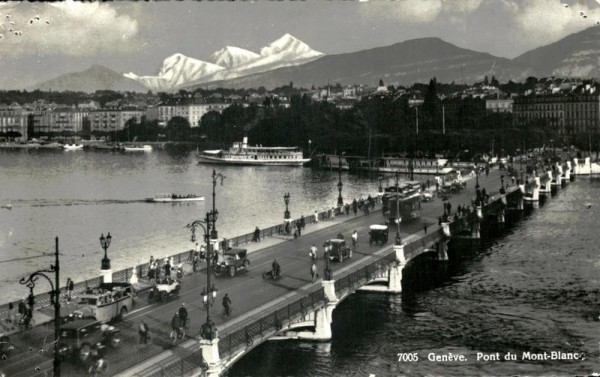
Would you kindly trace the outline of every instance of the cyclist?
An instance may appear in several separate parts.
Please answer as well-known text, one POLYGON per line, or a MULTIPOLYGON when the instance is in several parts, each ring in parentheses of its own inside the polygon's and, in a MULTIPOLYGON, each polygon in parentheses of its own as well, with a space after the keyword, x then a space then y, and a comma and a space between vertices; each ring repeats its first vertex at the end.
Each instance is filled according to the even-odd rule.
POLYGON ((357 242, 358 238, 358 234, 356 230, 355 229, 351 236, 352 240, 353 249, 357 248, 356 247, 357 242))
POLYGON ((273 279, 277 279, 280 275, 280 266, 276 260, 274 260, 272 264, 272 269, 273 279))
POLYGON ((179 318, 183 327, 187 329, 189 326, 188 313, 184 303, 181 304, 183 305, 179 308, 178 313, 179 318))
POLYGON ((231 310, 230 305, 231 307, 231 301, 227 293, 226 293, 224 297, 223 296, 222 304, 224 309, 224 313, 227 317, 228 316, 231 314, 231 310))
POLYGON ((176 311, 171 321, 172 329, 173 330, 177 332, 177 336, 178 338, 181 337, 181 327, 182 327, 180 318, 179 317, 179 313, 177 312, 176 311))

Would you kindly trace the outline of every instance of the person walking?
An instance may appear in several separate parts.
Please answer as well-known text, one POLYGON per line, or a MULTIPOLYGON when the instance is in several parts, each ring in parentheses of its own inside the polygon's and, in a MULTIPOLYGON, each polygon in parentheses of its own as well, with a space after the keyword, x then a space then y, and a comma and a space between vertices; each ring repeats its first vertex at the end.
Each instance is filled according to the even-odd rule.
POLYGON ((148 340, 149 328, 147 324, 146 324, 144 320, 142 320, 139 325, 138 327, 138 331, 140 336, 140 344, 148 344, 148 340))
POLYGON ((171 265, 168 259, 164 267, 165 275, 166 278, 170 278, 171 274, 171 265))
POLYGON ((224 315, 228 317, 230 316, 231 312, 231 301, 227 293, 226 293, 222 301, 222 305, 224 309, 224 315))
POLYGON ((72 297, 72 293, 74 289, 74 283, 72 279, 68 277, 66 285, 67 289, 67 302, 71 301, 72 297))
POLYGON ((303 230, 305 228, 306 222, 305 224, 305 219, 303 215, 301 215, 300 222, 300 226, 303 230))
POLYGON ((356 230, 355 229, 351 236, 352 240, 352 243, 353 251, 354 249, 355 251, 358 238, 358 234, 356 230))
POLYGON ((314 222, 317 223, 319 222, 319 215, 317 210, 315 210, 314 213, 314 222))
POLYGON ((313 262, 311 266, 311 276, 312 282, 313 284, 318 276, 317 269, 315 262, 313 262))
POLYGON ((259 242, 260 240, 260 230, 257 225, 254 231, 253 238, 253 242, 259 242))
POLYGON ((352 209, 355 216, 357 215, 358 207, 358 203, 356 199, 354 199, 352 203, 352 209))
POLYGON ((315 244, 313 244, 310 249, 309 252, 309 257, 310 257, 312 261, 316 261, 317 257, 317 250, 318 250, 315 244))
POLYGON ((200 261, 199 252, 197 253, 195 253, 192 260, 193 271, 194 273, 199 272, 199 263, 200 261))
POLYGON ((427 222, 423 222, 423 225, 424 233, 427 234, 428 223, 427 222))

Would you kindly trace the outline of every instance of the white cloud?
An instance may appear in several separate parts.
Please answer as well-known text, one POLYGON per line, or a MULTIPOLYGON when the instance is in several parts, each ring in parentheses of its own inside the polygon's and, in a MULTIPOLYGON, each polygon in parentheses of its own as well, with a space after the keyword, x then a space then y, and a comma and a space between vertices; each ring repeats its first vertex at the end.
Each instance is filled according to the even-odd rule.
POLYGON ((514 16, 514 20, 515 24, 520 31, 522 35, 530 40, 536 45, 546 44, 560 39, 569 34, 574 33, 595 25, 596 20, 600 18, 600 12, 598 7, 589 8, 586 2, 576 3, 572 4, 567 8, 563 7, 564 0, 541 0, 518 2, 514 0, 504 0, 504 5, 514 16), (588 18, 583 18, 579 12, 584 12, 588 18))
POLYGON ((443 9, 445 12, 456 13, 471 13, 479 8, 483 0, 443 0, 443 9))
POLYGON ((407 0, 389 1, 385 0, 373 1, 363 2, 359 3, 361 14, 370 20, 375 21, 379 18, 392 19, 399 21, 413 23, 424 23, 434 21, 440 13, 442 8, 442 0, 407 0))
POLYGON ((83 3, 68 1, 63 3, 41 4, 24 6, 11 4, 0 8, 0 14, 2 14, 0 31, 5 37, 0 40, 0 55, 11 56, 17 56, 31 54, 58 54, 76 56, 89 56, 101 52, 110 53, 132 49, 131 40, 138 32, 138 22, 127 15, 119 14, 110 4, 100 3, 83 3), (22 31, 22 35, 18 36, 8 30, 22 31), (10 14, 10 19, 6 19, 6 14, 10 14), (11 25, 9 20, 16 24, 11 25), (39 20, 34 18, 39 15, 39 20))

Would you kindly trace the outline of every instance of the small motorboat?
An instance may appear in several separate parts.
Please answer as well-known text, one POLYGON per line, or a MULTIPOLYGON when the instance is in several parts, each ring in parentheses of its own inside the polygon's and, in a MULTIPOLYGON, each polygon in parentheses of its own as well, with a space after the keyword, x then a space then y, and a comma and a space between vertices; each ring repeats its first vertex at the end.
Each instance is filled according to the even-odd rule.
POLYGON ((141 146, 125 146, 124 149, 126 151, 130 151, 128 152, 135 151, 141 151, 148 152, 153 150, 152 146, 150 145, 145 145, 141 146))
POLYGON ((204 200, 204 196, 197 196, 192 194, 188 195, 168 194, 158 194, 150 198, 146 198, 145 201, 153 203, 182 202, 195 202, 204 200))
POLYGON ((62 147, 66 150, 80 150, 84 148, 83 144, 78 144, 72 143, 74 144, 66 144, 62 147))

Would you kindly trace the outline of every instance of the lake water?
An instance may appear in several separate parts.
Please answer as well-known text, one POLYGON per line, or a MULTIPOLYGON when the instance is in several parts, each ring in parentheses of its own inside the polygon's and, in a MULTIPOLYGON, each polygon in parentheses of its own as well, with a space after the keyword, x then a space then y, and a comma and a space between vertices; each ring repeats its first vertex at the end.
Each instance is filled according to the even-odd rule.
MULTIPOLYGON (((197 219, 203 219, 212 206, 212 169, 226 176, 222 186, 218 181, 216 188, 216 207, 219 212, 217 227, 220 238, 229 238, 253 231, 256 226, 263 228, 281 223, 285 207, 283 195, 290 192, 290 211, 293 218, 330 208, 337 202, 337 171, 322 171, 299 167, 243 167, 197 164, 193 151, 177 150, 155 150, 150 153, 121 153, 92 151, 0 150, 0 206, 11 204, 12 210, 0 208, 0 294, 0 303, 22 297, 29 291, 17 283, 19 279, 38 269, 48 268, 53 261, 51 257, 36 258, 12 262, 5 262, 16 258, 33 257, 54 251, 54 236, 60 237, 61 265, 61 281, 70 277, 77 281, 98 276, 103 253, 99 241, 100 234, 110 232, 113 242, 108 250, 113 272, 149 260, 150 255, 160 257, 191 249, 190 232, 185 225, 197 219), (159 193, 195 194, 205 196, 206 201, 190 204, 151 204, 142 200, 159 193)), ((343 196, 346 201, 376 193, 379 183, 366 177, 361 178, 342 172, 343 196)))

